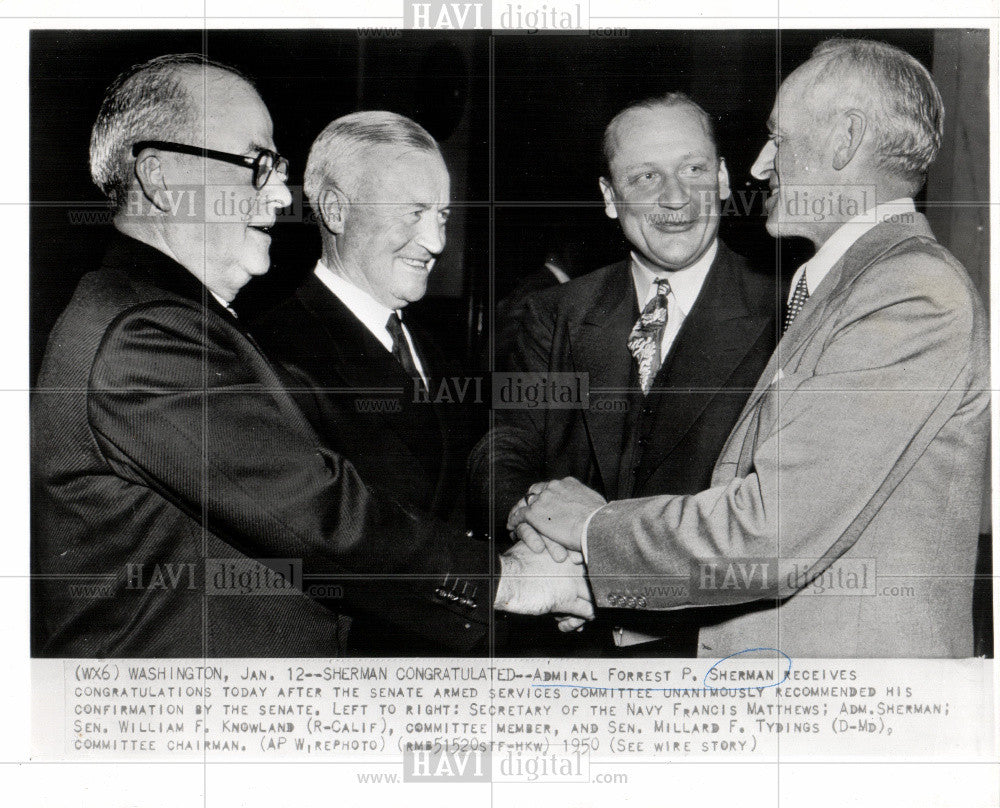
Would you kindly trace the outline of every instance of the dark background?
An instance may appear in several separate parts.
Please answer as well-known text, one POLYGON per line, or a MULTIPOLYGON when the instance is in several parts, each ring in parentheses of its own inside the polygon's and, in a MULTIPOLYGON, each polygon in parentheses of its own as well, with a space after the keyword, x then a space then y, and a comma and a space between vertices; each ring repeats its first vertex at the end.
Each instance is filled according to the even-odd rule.
POLYGON ((571 256, 585 269, 593 269, 625 258, 628 250, 617 223, 605 217, 597 180, 602 171, 600 144, 604 128, 614 115, 631 102, 672 91, 684 91, 715 119, 720 156, 726 159, 733 190, 751 192, 752 208, 725 217, 719 231, 731 247, 772 271, 779 258, 788 275, 813 252, 806 243, 795 240, 779 245, 763 229, 763 183, 751 179, 749 170, 767 137, 766 123, 780 81, 807 58, 817 43, 835 34, 880 39, 903 48, 931 67, 935 32, 926 30, 856 31, 752 31, 628 31, 626 37, 499 37, 495 38, 497 140, 496 145, 497 252, 496 287, 500 299, 526 269, 541 266, 547 243, 570 244, 571 256))
MULTIPOLYGON (((600 139, 608 120, 632 101, 675 90, 687 92, 716 119, 720 154, 726 158, 733 191, 752 192, 753 207, 725 217, 719 230, 729 246, 786 281, 813 249, 800 240, 775 241, 765 233, 762 206, 764 184, 750 179, 749 169, 766 138, 765 125, 778 85, 822 40, 835 35, 880 39, 904 48, 932 71, 947 106, 945 141, 917 205, 926 211, 938 238, 960 258, 988 302, 989 204, 988 42, 986 30, 865 30, 857 31, 624 31, 622 36, 404 32, 382 38, 345 31, 34 31, 31 38, 30 95, 30 321, 31 381, 35 380, 48 333, 82 274, 98 264, 110 225, 79 220, 82 215, 107 217, 103 199, 88 177, 88 137, 105 89, 122 69, 168 52, 198 52, 238 68, 254 80, 273 116, 277 149, 291 161, 290 186, 300 186, 310 142, 329 121, 358 109, 387 109, 413 117, 439 140, 452 176, 453 212, 445 251, 435 268, 427 297, 409 309, 466 365, 489 361, 494 307, 522 278, 541 268, 548 246, 561 245, 580 273, 622 259, 628 252, 616 223, 606 218, 596 180, 601 172, 600 139)), ((235 303, 247 315, 276 301, 310 271, 319 253, 319 236, 301 207, 274 229, 271 273, 250 283, 235 303)), ((986 502, 977 605, 978 651, 992 654, 988 506, 986 502)))

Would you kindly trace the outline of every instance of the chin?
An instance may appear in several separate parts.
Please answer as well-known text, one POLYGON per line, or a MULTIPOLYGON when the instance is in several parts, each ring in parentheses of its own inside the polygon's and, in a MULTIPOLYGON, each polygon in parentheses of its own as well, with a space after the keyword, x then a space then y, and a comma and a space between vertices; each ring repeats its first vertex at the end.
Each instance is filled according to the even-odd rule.
POLYGON ((655 254, 656 259, 656 263, 670 271, 677 271, 688 267, 696 262, 704 251, 700 244, 693 247, 687 246, 683 249, 679 249, 675 248, 668 252, 662 251, 655 254))
POLYGON ((263 259, 259 259, 254 261, 244 263, 241 268, 247 275, 252 277, 264 275, 269 271, 270 265, 269 256, 264 256, 263 259))
POLYGON ((413 303, 418 301, 425 296, 427 289, 426 283, 416 287, 412 287, 405 290, 401 291, 398 297, 406 303, 413 303))

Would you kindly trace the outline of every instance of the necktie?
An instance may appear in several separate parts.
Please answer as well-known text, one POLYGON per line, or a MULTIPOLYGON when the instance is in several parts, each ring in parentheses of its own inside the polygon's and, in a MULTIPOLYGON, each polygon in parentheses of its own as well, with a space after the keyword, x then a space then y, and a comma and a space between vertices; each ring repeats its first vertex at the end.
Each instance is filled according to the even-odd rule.
POLYGON ((787 331, 790 326, 808 299, 810 295, 806 281, 806 274, 804 270, 796 286, 789 304, 784 323, 783 332, 787 331))
POLYGON ((420 385, 421 389, 425 389, 424 382, 415 362, 405 335, 403 331, 402 324, 397 312, 393 311, 387 321, 386 328, 392 339, 392 355, 400 364, 407 375, 420 385))
POLYGON ((656 294, 646 305, 631 332, 627 342, 630 351, 637 361, 641 388, 644 395, 648 394, 653 380, 661 364, 661 343, 667 320, 668 306, 668 297, 671 292, 669 282, 665 279, 656 280, 656 294))

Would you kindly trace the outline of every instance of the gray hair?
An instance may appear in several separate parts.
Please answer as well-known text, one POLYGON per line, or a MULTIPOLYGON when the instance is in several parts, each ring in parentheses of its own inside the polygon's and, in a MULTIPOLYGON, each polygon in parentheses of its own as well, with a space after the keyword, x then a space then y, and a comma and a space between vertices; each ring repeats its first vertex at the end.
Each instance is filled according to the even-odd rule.
POLYGON ((421 126, 407 117, 387 111, 360 111, 338 118, 326 126, 313 143, 309 153, 304 174, 304 193, 315 209, 325 184, 333 182, 350 197, 370 149, 380 146, 401 146, 440 154, 440 148, 432 136, 421 126))
POLYGON ((877 165, 889 174, 916 184, 918 188, 922 185, 928 168, 938 154, 943 134, 944 108, 939 91, 927 69, 911 55, 884 42, 870 40, 833 38, 820 43, 813 51, 811 59, 819 63, 814 80, 837 90, 830 93, 833 103, 829 111, 831 115, 854 106, 865 111, 875 135, 877 165))
POLYGON ((240 72, 231 67, 209 60, 198 53, 164 55, 132 67, 118 76, 106 92, 91 134, 90 147, 90 169, 92 180, 117 209, 121 210, 127 198, 133 161, 131 149, 135 143, 146 139, 169 140, 184 136, 196 123, 198 108, 185 85, 183 74, 186 70, 214 68, 228 72, 250 83, 240 72))
POLYGON ((683 92, 670 92, 664 95, 653 97, 636 102, 623 109, 610 121, 604 132, 602 142, 602 150, 605 175, 610 178, 610 165, 614 154, 615 146, 614 139, 616 131, 622 120, 632 112, 640 109, 649 110, 664 108, 687 107, 696 115, 712 145, 717 148, 717 144, 714 121, 710 115, 698 104, 683 92))

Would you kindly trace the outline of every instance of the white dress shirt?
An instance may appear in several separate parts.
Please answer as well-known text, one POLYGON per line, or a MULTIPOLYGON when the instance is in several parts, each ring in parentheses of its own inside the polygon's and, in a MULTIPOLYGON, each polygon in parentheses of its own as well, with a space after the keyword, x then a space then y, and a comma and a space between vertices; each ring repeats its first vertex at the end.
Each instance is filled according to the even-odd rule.
POLYGON ((899 198, 879 205, 847 221, 824 242, 813 257, 798 269, 792 279, 788 300, 790 302, 800 278, 805 272, 807 288, 811 297, 832 268, 853 244, 877 224, 900 214, 915 214, 915 207, 912 198, 899 198))
MULTIPOLYGON (((314 274, 362 323, 383 346, 391 353, 393 340, 386 327, 389 318, 393 311, 347 280, 332 271, 321 260, 316 263, 314 274)), ((402 329, 418 372, 426 385, 428 384, 427 375, 408 329, 402 320, 403 312, 398 308, 395 313, 400 317, 402 329)))

